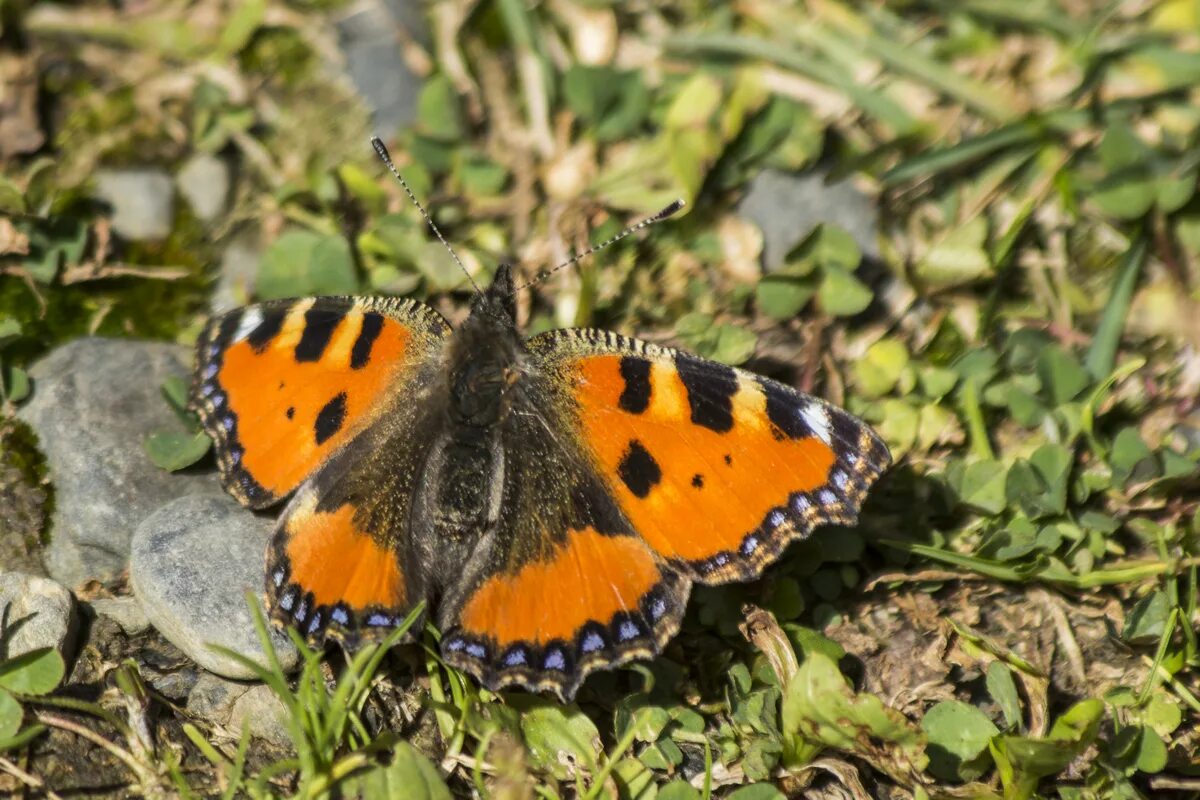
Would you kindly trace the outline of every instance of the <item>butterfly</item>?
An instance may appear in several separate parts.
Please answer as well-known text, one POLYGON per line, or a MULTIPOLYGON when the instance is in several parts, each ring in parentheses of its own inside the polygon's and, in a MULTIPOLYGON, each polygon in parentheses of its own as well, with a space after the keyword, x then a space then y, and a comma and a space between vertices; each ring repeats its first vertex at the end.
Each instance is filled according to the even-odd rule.
POLYGON ((841 409, 775 381, 676 350, 598 329, 559 329, 523 339, 516 324, 515 289, 511 268, 501 266, 457 330, 430 306, 406 298, 322 297, 265 302, 212 318, 199 338, 190 404, 214 441, 222 484, 242 505, 261 510, 288 499, 267 550, 266 597, 274 622, 294 626, 315 646, 331 638, 349 649, 385 637, 422 600, 440 629, 442 658, 494 690, 517 686, 571 700, 588 673, 656 655, 679 628, 691 587, 754 579, 790 544, 824 523, 853 524, 870 486, 891 463, 887 447, 866 424, 841 409))

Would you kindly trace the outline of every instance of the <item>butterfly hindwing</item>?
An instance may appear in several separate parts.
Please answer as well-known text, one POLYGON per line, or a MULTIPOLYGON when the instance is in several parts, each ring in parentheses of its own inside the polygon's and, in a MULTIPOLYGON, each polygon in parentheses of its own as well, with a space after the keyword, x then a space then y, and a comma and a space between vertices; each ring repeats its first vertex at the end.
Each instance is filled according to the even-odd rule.
POLYGON ((256 508, 268 507, 296 489, 319 465, 384 411, 384 398, 399 391, 449 332, 449 325, 433 310, 414 301, 384 298, 344 298, 329 297, 269 302, 242 308, 211 320, 197 343, 197 365, 189 403, 214 441, 224 487, 245 505, 256 508))
POLYGON ((869 487, 890 463, 890 453, 870 428, 847 412, 771 380, 694 356, 599 330, 559 330, 533 337, 527 344, 573 405, 575 433, 634 529, 657 555, 693 580, 708 584, 753 578, 778 557, 788 543, 824 523, 853 524, 869 487))

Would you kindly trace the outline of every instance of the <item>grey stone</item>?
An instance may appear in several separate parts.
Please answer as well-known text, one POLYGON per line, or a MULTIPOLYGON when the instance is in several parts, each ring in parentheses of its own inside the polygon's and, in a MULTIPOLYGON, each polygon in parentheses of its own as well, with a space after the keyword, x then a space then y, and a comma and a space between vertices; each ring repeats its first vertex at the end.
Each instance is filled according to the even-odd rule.
POLYGON ((206 222, 212 221, 225 211, 232 180, 231 168, 228 161, 209 154, 197 153, 187 160, 176 175, 178 189, 199 219, 206 222))
MULTIPOLYGON (((164 637, 207 670, 232 679, 254 678, 253 672, 234 659, 210 649, 209 645, 219 645, 266 665, 245 594, 250 591, 259 603, 264 586, 265 548, 274 524, 271 519, 254 515, 223 495, 181 497, 158 510, 140 525, 133 539, 129 573, 131 586, 151 623, 164 637)), ((272 641, 283 668, 290 670, 297 665, 300 655, 287 637, 272 629, 272 641)))
POLYGON ((121 573, 127 564, 130 540, 138 523, 168 500, 184 494, 213 491, 212 476, 171 474, 151 463, 141 444, 148 433, 160 429, 179 429, 180 422, 161 394, 161 383, 170 376, 186 377, 191 354, 184 348, 168 344, 84 337, 57 348, 31 368, 35 394, 17 415, 37 433, 55 491, 50 543, 42 557, 50 575, 71 588, 90 578, 109 580, 121 573))
POLYGON ((246 304, 249 300, 257 274, 263 251, 263 247, 257 231, 239 234, 227 246, 222 257, 217 282, 209 303, 210 311, 214 314, 223 313, 246 304))
POLYGON ((739 211, 762 230, 764 236, 763 263, 766 271, 773 271, 781 265, 788 252, 821 223, 838 225, 850 233, 866 257, 878 257, 878 212, 874 199, 861 192, 849 179, 827 184, 828 171, 818 169, 802 174, 793 174, 775 170, 764 170, 755 177, 747 194, 741 202, 739 211))
POLYGON ((46 578, 14 572, 0 573, 0 630, 4 635, 0 640, 0 659, 17 656, 37 649, 52 647, 68 660, 73 651, 78 618, 71 593, 59 583, 46 578))
POLYGON ((187 711, 220 725, 236 736, 246 724, 251 735, 263 739, 279 747, 291 747, 291 740, 287 727, 288 715, 287 708, 275 693, 266 685, 234 682, 207 673, 199 679, 188 696, 187 711))
POLYGON ((171 233, 174 211, 173 182, 165 171, 152 168, 134 168, 130 169, 100 169, 94 175, 95 194, 113 208, 112 225, 114 232, 127 239, 138 241, 163 239, 171 233))
POLYGON ((119 597, 117 598, 101 598, 92 600, 89 604, 96 613, 114 620, 126 634, 135 635, 145 632, 150 626, 149 620, 135 597, 119 597))
POLYGON ((418 3, 402 2, 388 3, 381 0, 364 0, 353 5, 336 24, 349 78, 369 109, 375 129, 385 137, 416 120, 417 99, 422 85, 422 78, 414 74, 402 58, 398 33, 404 27, 418 42, 428 39, 418 3))

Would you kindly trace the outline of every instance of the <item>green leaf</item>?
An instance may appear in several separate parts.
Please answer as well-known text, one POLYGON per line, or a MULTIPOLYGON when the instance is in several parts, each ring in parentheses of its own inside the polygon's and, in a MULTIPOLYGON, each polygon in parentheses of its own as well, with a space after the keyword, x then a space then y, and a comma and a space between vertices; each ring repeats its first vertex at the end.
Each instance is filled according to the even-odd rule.
POLYGON ((852 234, 837 225, 823 223, 818 225, 786 256, 785 263, 803 271, 792 274, 805 274, 807 270, 799 265, 808 262, 824 267, 834 267, 849 271, 856 269, 862 260, 862 252, 852 234))
POLYGON ((776 320, 785 321, 793 318, 804 308, 817 292, 811 280, 784 274, 769 274, 760 279, 755 289, 756 306, 765 314, 776 320))
POLYGON ((228 58, 239 52, 249 43, 254 34, 264 22, 266 14, 266 0, 247 0, 231 7, 216 47, 219 57, 228 58))
POLYGON ((1052 404, 1058 406, 1076 398, 1091 382, 1088 373, 1072 354, 1057 346, 1048 346, 1040 352, 1037 362, 1037 372, 1052 404))
POLYGON ((963 285, 992 275, 994 271, 986 245, 987 231, 987 220, 982 216, 977 216, 951 231, 932 246, 922 259, 914 267, 914 275, 929 288, 934 291, 963 285))
POLYGON ((706 127, 711 117, 719 110, 722 97, 721 83, 712 75, 703 71, 695 71, 677 91, 665 116, 663 122, 665 127, 674 129, 706 127))
POLYGON ((587 132, 600 141, 613 141, 629 136, 641 125, 650 108, 650 97, 640 71, 619 71, 607 66, 590 66, 573 64, 563 77, 563 96, 571 110, 587 124, 587 132))
POLYGON ((406 742, 400 741, 395 745, 393 759, 389 765, 378 765, 346 782, 345 791, 348 796, 369 800, 373 798, 398 797, 414 800, 452 800, 453 796, 443 779, 439 769, 414 747, 406 742))
POLYGON ((561 780, 571 778, 577 771, 594 772, 601 741, 599 731, 591 720, 575 705, 564 706, 536 698, 522 698, 518 703, 522 712, 521 729, 531 763, 536 768, 549 772, 561 780))
POLYGON ((1128 220, 1139 218, 1149 211, 1156 199, 1156 185, 1148 160, 1153 154, 1126 122, 1111 119, 1096 151, 1105 173, 1095 184, 1088 196, 1105 214, 1128 220))
POLYGON ((450 79, 444 74, 438 73, 426 80, 418 97, 417 112, 420 133, 432 140, 449 143, 461 141, 465 132, 458 96, 450 79))
POLYGON ((657 796, 657 800, 702 800, 702 796, 699 790, 693 787, 684 780, 675 780, 660 787, 657 796))
POLYGON ((785 686, 781 716, 784 735, 804 739, 869 758, 874 765, 897 779, 923 771, 927 763, 924 735, 900 713, 888 707, 875 695, 854 692, 829 657, 819 652, 808 653, 793 679, 785 686))
POLYGON ((0 663, 0 688, 16 694, 38 696, 47 694, 55 689, 61 681, 65 672, 65 665, 61 655, 52 648, 41 648, 23 654, 0 663))
POLYGON ((992 459, 981 459, 968 464, 964 469, 959 494, 960 502, 984 514, 996 515, 1002 512, 1006 506, 1006 480, 1008 469, 999 461, 992 459))
POLYGON ((1127 427, 1119 431, 1112 444, 1109 460, 1114 480, 1117 484, 1125 485, 1134 481, 1148 480, 1159 476, 1160 465, 1151 450, 1142 439, 1136 428, 1127 427))
POLYGON ((1166 737, 1176 730, 1182 722, 1182 710, 1180 704, 1163 692, 1156 692, 1150 699, 1145 709, 1144 720, 1159 736, 1166 737))
POLYGON ((724 797, 728 800, 786 800, 786 796, 771 783, 757 783, 740 787, 724 797))
POLYGON ((757 334, 748 328, 731 324, 721 324, 716 331, 716 341, 711 353, 713 359, 722 363, 735 366, 744 363, 753 355, 757 346, 757 334))
POLYGON ((172 431, 158 431, 148 435, 144 441, 144 448, 151 461, 159 468, 173 472, 184 469, 196 463, 206 455, 212 446, 212 441, 203 430, 191 434, 172 431))
POLYGON ((0 690, 0 741, 6 740, 16 735, 23 717, 23 709, 14 697, 6 691, 0 690))
POLYGON ((1153 730, 1148 727, 1142 727, 1136 766, 1140 772, 1152 774, 1160 772, 1167 766, 1168 752, 1162 738, 1153 730))
POLYGON ((1131 644, 1156 644, 1162 636, 1171 612, 1171 603, 1166 593, 1160 589, 1140 599, 1126 617, 1126 622, 1121 634, 1122 639, 1131 644))
POLYGON ((906 346, 901 340, 889 337, 879 340, 870 346, 864 356, 853 364, 855 381, 862 394, 867 397, 879 397, 892 391, 909 364, 909 354, 906 346))
POLYGON ((1049 735, 1043 738, 1002 735, 993 738, 989 745, 1002 782, 1006 789, 1006 797, 1030 797, 1040 778, 1058 773, 1065 768, 1095 740, 1104 712, 1104 703, 1097 698, 1079 702, 1056 720, 1049 735))
POLYGON ((19 321, 11 317, 0 317, 0 349, 19 338, 22 332, 22 327, 19 321))
POLYGON ((988 745, 992 737, 998 734, 999 730, 985 714, 975 707, 956 700, 945 700, 930 708, 921 721, 921 727, 928 739, 926 752, 929 757, 929 771, 945 780, 972 780, 982 775, 990 765, 990 758, 986 758, 988 745))
POLYGON ((281 235, 263 255, 256 281, 256 292, 261 300, 313 295, 341 295, 352 294, 358 290, 358 280, 349 244, 340 236, 325 235, 303 230, 290 230, 281 235))
POLYGON ((1011 669, 1005 664, 999 660, 994 660, 989 664, 986 675, 986 686, 989 694, 1000 708, 1005 718, 1006 725, 1010 729, 1016 729, 1022 727, 1022 717, 1019 693, 1011 669))
POLYGON ((818 301, 825 312, 835 316, 851 316, 859 313, 867 308, 873 297, 872 291, 849 271, 839 267, 828 266, 823 270, 822 279, 817 292, 818 301))
POLYGON ((18 403, 25 399, 31 391, 31 383, 27 372, 19 367, 0 365, 0 381, 3 385, 3 395, 9 402, 18 403))
POLYGON ((22 213, 26 211, 26 205, 24 195, 17 185, 4 176, 0 176, 0 213, 10 214, 15 213, 22 213))

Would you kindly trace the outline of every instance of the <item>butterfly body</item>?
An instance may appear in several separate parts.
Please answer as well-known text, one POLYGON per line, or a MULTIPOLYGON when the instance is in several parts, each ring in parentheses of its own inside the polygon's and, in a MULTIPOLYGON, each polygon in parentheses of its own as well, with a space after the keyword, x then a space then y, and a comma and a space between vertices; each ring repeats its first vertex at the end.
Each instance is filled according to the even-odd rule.
POLYGON ((315 643, 330 637, 349 645, 380 638, 422 600, 443 632, 442 657, 494 689, 515 685, 571 697, 589 672, 654 655, 677 632, 691 586, 756 577, 792 541, 821 523, 852 523, 869 486, 890 461, 886 449, 870 429, 843 411, 780 384, 694 356, 597 330, 553 330, 525 341, 516 327, 511 274, 503 267, 456 331, 426 305, 374 298, 316 298, 248 307, 212 321, 200 339, 191 402, 215 440, 224 486, 244 504, 261 509, 290 495, 268 552, 267 598, 277 622, 294 625, 315 643))

